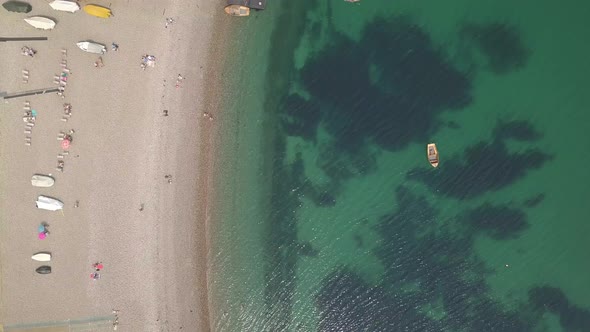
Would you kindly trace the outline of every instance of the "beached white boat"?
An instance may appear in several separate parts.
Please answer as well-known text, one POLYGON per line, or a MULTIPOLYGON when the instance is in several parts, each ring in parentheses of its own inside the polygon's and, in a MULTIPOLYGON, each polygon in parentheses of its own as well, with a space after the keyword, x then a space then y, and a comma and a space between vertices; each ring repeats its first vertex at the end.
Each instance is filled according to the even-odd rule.
POLYGON ((52 177, 44 175, 38 174, 36 174, 32 176, 31 180, 31 184, 36 187, 49 187, 53 186, 55 181, 52 177))
POLYGON ((40 195, 37 199, 36 203, 36 207, 40 209, 52 211, 62 210, 64 204, 60 201, 54 198, 49 197, 40 195))
POLYGON ((32 17, 23 19, 29 24, 34 27, 38 29, 46 30, 50 30, 54 28, 56 24, 54 21, 48 18, 40 16, 36 16, 32 17))
POLYGON ((428 160, 431 165, 436 168, 438 166, 439 162, 439 156, 437 148, 435 143, 431 143, 427 145, 427 154, 428 160))
POLYGON ((55 10, 69 12, 73 13, 81 9, 80 8, 80 7, 76 2, 63 0, 56 0, 48 4, 55 10))
POLYGON ((51 261, 51 253, 47 252, 39 252, 35 254, 31 256, 31 258, 36 261, 43 262, 47 262, 51 261))
POLYGON ((107 50, 105 46, 101 44, 87 41, 81 41, 83 42, 78 42, 76 45, 81 49, 86 52, 98 54, 102 54, 106 53, 107 50))

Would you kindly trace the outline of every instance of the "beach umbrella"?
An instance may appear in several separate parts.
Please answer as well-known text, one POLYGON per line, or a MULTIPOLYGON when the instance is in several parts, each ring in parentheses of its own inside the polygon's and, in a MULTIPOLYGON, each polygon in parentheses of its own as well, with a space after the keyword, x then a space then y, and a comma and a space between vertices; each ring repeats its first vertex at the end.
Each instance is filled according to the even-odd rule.
POLYGON ((80 6, 75 2, 71 1, 59 0, 55 0, 49 4, 54 10, 63 11, 74 13, 80 9, 80 6))
POLYGON ((54 28, 56 24, 54 21, 48 18, 40 16, 36 16, 32 17, 23 19, 29 24, 34 27, 38 29, 46 30, 50 30, 54 28))
POLYGON ((41 233, 45 233, 45 225, 41 224, 38 227, 38 232, 41 233))
POLYGON ((61 146, 63 150, 67 150, 69 148, 70 144, 70 140, 64 139, 63 141, 62 139, 61 146))
POLYGON ((2 4, 2 6, 8 11, 22 13, 27 13, 31 11, 33 7, 29 4, 25 2, 19 1, 8 1, 2 4))
POLYGON ((38 237, 41 241, 42 240, 46 238, 47 234, 44 232, 39 232, 38 237))
POLYGON ((83 10, 90 15, 101 18, 107 18, 113 15, 110 9, 108 8, 96 5, 91 4, 89 5, 84 6, 83 10))

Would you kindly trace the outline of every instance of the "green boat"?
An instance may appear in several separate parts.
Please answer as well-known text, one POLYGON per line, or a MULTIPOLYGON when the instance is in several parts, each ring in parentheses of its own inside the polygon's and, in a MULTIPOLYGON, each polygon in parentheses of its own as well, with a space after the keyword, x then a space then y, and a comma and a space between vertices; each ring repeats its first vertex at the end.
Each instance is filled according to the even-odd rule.
POLYGON ((31 12, 32 8, 32 6, 28 3, 20 1, 10 1, 3 3, 3 7, 8 11, 22 13, 27 13, 31 12))

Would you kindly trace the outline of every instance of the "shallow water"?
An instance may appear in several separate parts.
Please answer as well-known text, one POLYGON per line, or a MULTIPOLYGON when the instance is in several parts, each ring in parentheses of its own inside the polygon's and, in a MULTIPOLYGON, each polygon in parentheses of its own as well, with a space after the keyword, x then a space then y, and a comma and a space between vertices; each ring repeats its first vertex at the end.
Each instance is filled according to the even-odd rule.
POLYGON ((575 145, 587 141, 590 99, 587 93, 590 47, 584 42, 590 5, 563 7, 539 4, 533 8, 507 1, 476 5, 468 1, 454 1, 452 6, 437 1, 397 2, 372 0, 357 5, 338 1, 304 1, 276 4, 250 18, 241 28, 261 33, 243 37, 236 58, 259 59, 250 67, 234 72, 235 85, 248 88, 234 93, 228 105, 221 197, 224 203, 214 242, 214 296, 218 299, 219 313, 214 325, 220 331, 590 331, 590 272, 585 262, 588 207, 584 191, 590 177, 582 168, 590 156, 579 152, 575 145), (426 161, 426 143, 437 142, 441 164, 434 170, 426 161))

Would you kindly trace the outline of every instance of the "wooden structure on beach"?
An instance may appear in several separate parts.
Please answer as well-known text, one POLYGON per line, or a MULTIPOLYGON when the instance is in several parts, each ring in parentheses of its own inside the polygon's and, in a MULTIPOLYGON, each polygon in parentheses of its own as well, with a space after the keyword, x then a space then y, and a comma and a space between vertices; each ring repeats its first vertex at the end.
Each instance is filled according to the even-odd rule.
POLYGON ((267 0, 227 0, 227 5, 236 5, 248 7, 248 8, 258 10, 263 10, 265 9, 267 0))

